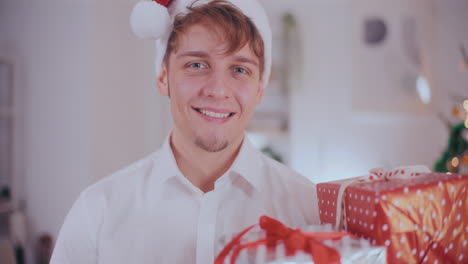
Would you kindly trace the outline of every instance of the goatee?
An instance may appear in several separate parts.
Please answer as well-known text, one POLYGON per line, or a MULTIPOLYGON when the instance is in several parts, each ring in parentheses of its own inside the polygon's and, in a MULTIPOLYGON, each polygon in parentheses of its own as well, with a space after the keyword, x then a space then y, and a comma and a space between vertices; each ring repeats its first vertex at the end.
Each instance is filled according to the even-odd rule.
POLYGON ((227 140, 218 140, 217 138, 213 138, 206 140, 205 140, 200 137, 196 137, 195 142, 196 145, 200 148, 208 152, 218 152, 224 150, 228 145, 228 144, 227 140))

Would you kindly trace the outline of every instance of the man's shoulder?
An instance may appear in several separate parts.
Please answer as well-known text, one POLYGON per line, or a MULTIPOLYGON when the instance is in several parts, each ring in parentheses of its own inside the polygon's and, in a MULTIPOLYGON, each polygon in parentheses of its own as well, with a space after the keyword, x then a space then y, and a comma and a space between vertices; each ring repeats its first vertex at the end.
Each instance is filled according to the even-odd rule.
POLYGON ((147 184, 153 173, 155 166, 157 166, 158 156, 161 154, 157 151, 99 180, 86 188, 82 193, 82 195, 91 199, 100 199, 105 198, 106 200, 118 197, 123 198, 121 197, 132 195, 147 184))
POLYGON ((281 210, 276 212, 278 217, 284 220, 288 220, 288 223, 293 226, 300 226, 308 224, 319 224, 316 190, 316 185, 307 178, 299 173, 283 164, 268 157, 264 156, 263 158, 265 166, 265 175, 266 177, 263 183, 263 190, 268 196, 268 200, 275 203, 284 205, 281 210), (296 212, 295 214, 291 214, 291 212, 296 212))
POLYGON ((280 181, 288 185, 294 185, 311 188, 315 188, 315 184, 307 178, 301 174, 289 167, 284 164, 273 159, 263 154, 261 155, 265 165, 265 168, 270 176, 270 180, 278 179, 280 181))

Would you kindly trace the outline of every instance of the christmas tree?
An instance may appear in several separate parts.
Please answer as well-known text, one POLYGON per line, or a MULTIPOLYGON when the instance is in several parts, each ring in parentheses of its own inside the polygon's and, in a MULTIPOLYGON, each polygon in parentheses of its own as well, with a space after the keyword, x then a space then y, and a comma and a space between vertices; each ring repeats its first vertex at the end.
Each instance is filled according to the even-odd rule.
MULTIPOLYGON (((440 172, 461 173, 468 173, 468 100, 464 100, 462 107, 456 106, 452 109, 452 114, 456 119, 463 120, 457 122, 452 126, 449 125, 450 131, 448 144, 440 159, 434 164, 434 171, 440 172)), ((459 68, 460 72, 466 72, 468 68, 468 54, 463 45, 460 45, 460 49, 462 57, 459 68)))
POLYGON ((455 125, 451 126, 449 124, 450 134, 446 150, 443 153, 440 159, 434 164, 434 171, 439 172, 462 173, 468 173, 468 100, 464 100, 462 107, 456 105, 452 111, 452 115, 458 120, 463 120, 455 122, 455 125))

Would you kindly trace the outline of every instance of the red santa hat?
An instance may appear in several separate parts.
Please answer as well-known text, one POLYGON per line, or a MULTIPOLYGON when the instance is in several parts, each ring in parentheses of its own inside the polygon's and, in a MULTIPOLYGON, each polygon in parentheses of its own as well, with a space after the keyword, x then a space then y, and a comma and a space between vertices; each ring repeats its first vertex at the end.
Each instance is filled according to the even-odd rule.
MULTIPOLYGON (((136 4, 131 14, 130 21, 133 31, 139 38, 156 40, 156 72, 158 75, 162 67, 163 58, 165 54, 169 36, 172 30, 174 19, 178 14, 183 14, 188 12, 187 6, 205 4, 214 0, 155 0, 151 1, 142 1, 136 4)), ((271 53, 272 47, 272 42, 271 31, 266 13, 261 5, 255 0, 227 0, 244 13, 248 17, 250 18, 257 28, 264 42, 264 70, 262 78, 265 87, 269 79, 271 68, 272 57, 271 53)))

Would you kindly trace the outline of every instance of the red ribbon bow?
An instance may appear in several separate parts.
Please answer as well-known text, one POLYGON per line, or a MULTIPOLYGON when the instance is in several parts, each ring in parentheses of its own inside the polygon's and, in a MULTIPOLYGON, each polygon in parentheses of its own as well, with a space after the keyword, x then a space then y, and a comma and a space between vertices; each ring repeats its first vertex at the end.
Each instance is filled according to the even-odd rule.
POLYGON ((289 228, 277 220, 266 216, 260 216, 259 226, 266 232, 266 239, 262 239, 240 245, 240 241, 243 236, 257 225, 252 225, 241 232, 231 240, 219 254, 215 260, 214 264, 223 264, 229 253, 233 250, 230 261, 231 264, 235 264, 238 256, 243 249, 254 248, 263 245, 270 247, 276 247, 277 243, 281 241, 285 246, 286 256, 294 255, 296 251, 301 250, 311 255, 312 260, 317 264, 339 264, 341 258, 339 252, 334 248, 326 245, 321 242, 324 240, 333 240, 340 239, 346 236, 350 236, 350 233, 340 232, 321 232, 305 233, 297 229, 293 229, 289 228))

